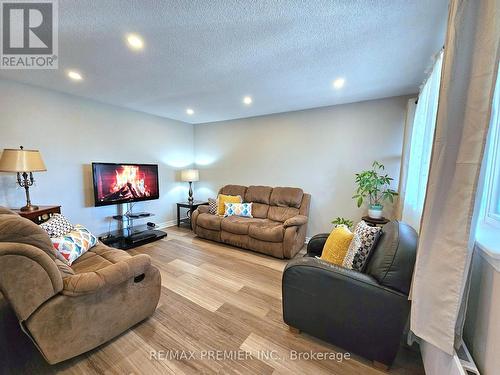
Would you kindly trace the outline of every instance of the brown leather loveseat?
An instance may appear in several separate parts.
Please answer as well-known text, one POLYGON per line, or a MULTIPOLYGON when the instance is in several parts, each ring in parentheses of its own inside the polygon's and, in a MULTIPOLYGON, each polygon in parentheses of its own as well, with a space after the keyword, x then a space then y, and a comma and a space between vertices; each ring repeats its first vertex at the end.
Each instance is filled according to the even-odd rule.
POLYGON ((223 217, 209 213, 209 206, 201 206, 192 214, 192 229, 200 237, 256 251, 279 258, 293 258, 304 245, 306 233, 311 196, 298 188, 286 187, 252 186, 227 185, 220 189, 219 194, 232 195, 240 195, 244 202, 252 202, 252 218, 233 216, 223 217))
POLYGON ((132 256, 121 250, 110 248, 100 243, 81 256, 70 266, 60 260, 47 233, 38 225, 0 206, 0 291, 14 311, 24 332, 28 335, 49 363, 54 364, 88 351, 108 341, 154 313, 159 300, 161 289, 161 278, 158 269, 151 265, 150 256, 143 254, 132 256))

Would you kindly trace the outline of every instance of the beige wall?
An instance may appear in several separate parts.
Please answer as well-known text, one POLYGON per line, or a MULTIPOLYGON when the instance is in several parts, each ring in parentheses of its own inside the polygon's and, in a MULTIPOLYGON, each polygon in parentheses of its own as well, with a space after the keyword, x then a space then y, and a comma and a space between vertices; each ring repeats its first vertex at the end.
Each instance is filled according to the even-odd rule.
POLYGON ((351 197, 355 188, 354 173, 370 167, 373 160, 377 160, 385 164, 390 175, 395 178, 394 188, 397 188, 402 148, 405 115, 408 97, 391 98, 252 118, 195 125, 195 161, 200 169, 200 182, 196 184, 197 199, 215 196, 219 186, 230 183, 247 185, 254 184, 300 187, 312 194, 309 235, 331 230, 331 220, 337 216, 342 216, 357 220, 366 212, 366 208, 358 209, 351 197))
MULTIPOLYGON (((3 148, 16 148, 20 145, 40 150, 49 171, 35 174, 36 186, 31 189, 33 204, 59 204, 72 222, 84 224, 97 233, 107 231, 110 222, 114 228, 117 224, 108 217, 117 213, 117 206, 93 207, 93 192, 90 163, 94 161, 152 163, 159 163, 160 183, 160 200, 137 203, 134 209, 150 211, 158 215, 150 219, 158 223, 175 219, 175 202, 186 198, 187 186, 176 181, 176 170, 192 163, 193 151, 193 125, 153 116, 25 85, 0 80, 0 153, 3 148)), ((24 190, 16 187, 14 174, 0 173, 0 206, 17 207, 24 205, 24 190)))
POLYGON ((500 271, 498 260, 489 262, 490 257, 477 247, 472 262, 471 285, 468 303, 468 308, 464 333, 464 339, 482 375, 494 375, 499 373, 500 369, 500 271))

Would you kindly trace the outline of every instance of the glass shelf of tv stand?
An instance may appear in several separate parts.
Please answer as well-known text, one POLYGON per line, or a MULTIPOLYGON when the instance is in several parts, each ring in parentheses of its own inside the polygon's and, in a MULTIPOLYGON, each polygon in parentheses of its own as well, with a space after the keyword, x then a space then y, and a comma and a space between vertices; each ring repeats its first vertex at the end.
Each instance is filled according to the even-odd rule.
POLYGON ((142 212, 139 212, 135 213, 131 213, 123 215, 116 215, 111 217, 114 219, 123 222, 128 222, 134 220, 145 219, 156 215, 152 214, 154 213, 142 212))

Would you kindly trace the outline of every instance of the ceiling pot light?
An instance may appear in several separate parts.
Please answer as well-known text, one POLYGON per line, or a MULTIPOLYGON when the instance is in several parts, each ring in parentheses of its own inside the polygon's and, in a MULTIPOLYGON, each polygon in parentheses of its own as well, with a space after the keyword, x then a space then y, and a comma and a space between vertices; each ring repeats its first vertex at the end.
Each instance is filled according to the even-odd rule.
POLYGON ((248 96, 245 96, 243 99, 243 103, 246 105, 250 105, 253 101, 252 97, 248 96))
POLYGON ((130 48, 134 50, 142 50, 144 46, 144 44, 143 40, 139 35, 135 34, 128 34, 126 40, 127 38, 127 42, 130 48))
POLYGON ((75 81, 81 81, 83 79, 82 75, 78 72, 70 70, 70 71, 67 72, 67 76, 71 79, 75 81))
POLYGON ((333 81, 333 86, 335 89, 339 89, 343 87, 345 83, 345 79, 343 78, 338 78, 333 81))
POLYGON ((186 112, 188 115, 192 115, 194 114, 194 110, 190 108, 188 108, 187 107, 186 112))

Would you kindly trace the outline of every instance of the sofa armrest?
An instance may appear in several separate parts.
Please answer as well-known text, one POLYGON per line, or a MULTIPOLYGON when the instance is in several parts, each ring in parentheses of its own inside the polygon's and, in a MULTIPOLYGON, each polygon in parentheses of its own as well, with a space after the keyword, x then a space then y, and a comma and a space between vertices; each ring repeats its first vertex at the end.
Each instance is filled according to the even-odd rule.
POLYGON ((202 205, 198 206, 197 211, 198 209, 199 213, 209 213, 209 206, 207 205, 202 205))
POLYGON ((300 226, 305 224, 309 221, 308 220, 307 216, 303 215, 296 215, 286 220, 283 224, 283 225, 285 228, 293 226, 300 226))
MULTIPOLYGON (((284 274, 290 269, 295 268, 298 272, 302 272, 306 275, 313 277, 320 274, 316 274, 313 272, 327 272, 327 277, 332 278, 340 279, 347 282, 351 282, 365 285, 369 287, 386 289, 377 282, 375 278, 364 273, 341 267, 318 258, 308 257, 302 257, 291 261, 287 264, 284 270, 284 274)), ((303 281, 306 282, 304 275, 303 281)))
POLYGON ((345 350, 360 354, 369 359, 388 364, 392 362, 397 352, 402 333, 408 317, 410 304, 406 295, 395 290, 382 286, 372 276, 340 267, 312 257, 304 257, 290 261, 283 272, 283 318, 286 324, 341 347, 345 350))
POLYGON ((17 316, 20 321, 26 320, 40 305, 60 292, 63 286, 62 278, 56 265, 49 255, 42 250, 34 246, 26 244, 5 242, 0 242, 0 290, 12 306, 17 316))
POLYGON ((75 296, 94 293, 99 290, 108 286, 117 285, 140 275, 144 273, 151 265, 151 258, 145 254, 140 254, 108 266, 97 271, 78 274, 64 278, 62 294, 70 296, 75 296))
POLYGON ((313 257, 316 256, 321 256, 324 245, 329 235, 328 233, 323 233, 312 236, 307 245, 307 256, 313 257))

